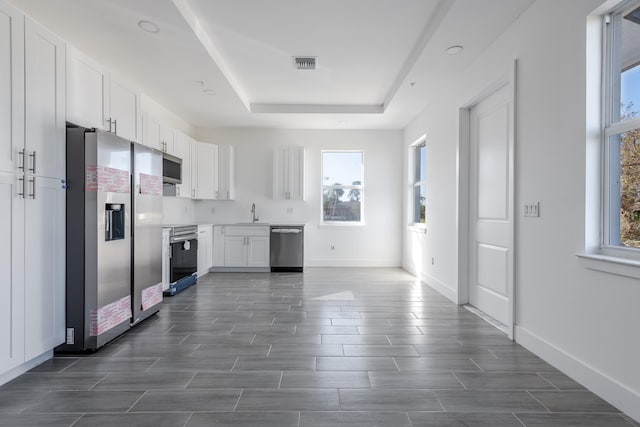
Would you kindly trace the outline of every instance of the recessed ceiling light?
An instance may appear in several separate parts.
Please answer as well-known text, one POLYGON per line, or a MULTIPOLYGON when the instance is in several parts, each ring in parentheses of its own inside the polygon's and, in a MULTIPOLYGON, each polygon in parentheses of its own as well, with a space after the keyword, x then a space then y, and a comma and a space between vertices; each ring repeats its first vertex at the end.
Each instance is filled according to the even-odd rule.
POLYGON ((214 96, 217 94, 211 89, 205 89, 204 88, 203 93, 210 96, 214 96))
POLYGON ((463 46, 457 45, 453 45, 455 46, 451 46, 446 49, 446 53, 449 55, 455 55, 461 53, 463 50, 463 46))
POLYGON ((158 25, 153 22, 145 20, 140 20, 138 23, 139 28, 146 32, 155 34, 159 32, 160 30, 158 26, 158 25))

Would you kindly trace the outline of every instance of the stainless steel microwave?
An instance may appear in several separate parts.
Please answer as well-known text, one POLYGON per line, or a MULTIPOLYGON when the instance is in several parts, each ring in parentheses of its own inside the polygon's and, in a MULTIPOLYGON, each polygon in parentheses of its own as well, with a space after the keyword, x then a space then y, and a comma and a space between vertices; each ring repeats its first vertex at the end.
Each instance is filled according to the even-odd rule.
POLYGON ((163 183, 176 184, 181 184, 182 182, 181 175, 182 177, 182 159, 176 157, 167 153, 163 153, 163 183))

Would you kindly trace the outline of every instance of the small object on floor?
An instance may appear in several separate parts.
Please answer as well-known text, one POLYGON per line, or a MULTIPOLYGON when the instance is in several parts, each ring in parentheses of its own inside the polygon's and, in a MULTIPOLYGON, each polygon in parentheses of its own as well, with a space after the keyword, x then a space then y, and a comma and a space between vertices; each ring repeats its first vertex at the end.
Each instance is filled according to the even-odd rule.
POLYGON ((197 274, 195 273, 190 276, 185 277, 175 282, 170 284, 169 288, 163 292, 163 296, 173 296, 187 288, 192 285, 197 284, 197 274))

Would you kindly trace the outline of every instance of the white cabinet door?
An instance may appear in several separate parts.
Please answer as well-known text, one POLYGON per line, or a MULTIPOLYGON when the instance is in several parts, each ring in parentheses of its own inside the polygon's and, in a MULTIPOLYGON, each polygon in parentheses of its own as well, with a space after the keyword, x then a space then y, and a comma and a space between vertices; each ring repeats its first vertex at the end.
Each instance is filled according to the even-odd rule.
MULTIPOLYGON (((19 179, 22 175, 0 172, 0 225, 0 279, 3 289, 3 296, 0 300, 0 361, 0 374, 9 371, 24 362, 24 320, 25 316, 24 289, 24 198, 19 194, 23 192, 23 185, 19 179)), ((4 6, 0 2, 0 11, 4 6)))
POLYGON ((0 171, 11 172, 18 172, 19 168, 23 163, 23 158, 19 153, 24 149, 24 36, 24 16, 4 2, 0 2, 0 137, 0 171))
POLYGON ((225 236, 224 241, 224 252, 225 256, 224 265, 226 267, 246 267, 247 263, 247 250, 246 248, 247 236, 225 236))
POLYGON ((269 241, 269 237, 265 236, 252 236, 248 237, 247 252, 247 267, 269 267, 270 263, 269 241))
POLYGON ((218 173, 218 198, 222 200, 235 200, 235 177, 234 154, 234 148, 231 146, 225 145, 227 146, 219 146, 218 173))
POLYGON ((27 187, 25 239, 25 252, 28 256, 25 261, 25 306, 29 308, 25 320, 25 356, 27 360, 40 355, 65 341, 65 204, 66 196, 61 179, 36 177, 32 176, 28 177, 27 187))
POLYGON ((177 155, 174 140, 175 140, 174 129, 170 127, 160 124, 159 127, 160 141, 161 147, 161 151, 168 153, 172 155, 177 155))
POLYGON ((142 143, 146 146, 156 149, 161 150, 163 149, 160 139, 160 126, 159 122, 155 120, 152 116, 145 112, 142 119, 143 123, 143 130, 142 143))
POLYGON ((289 183, 288 196, 289 200, 304 200, 304 147, 300 146, 290 146, 288 156, 288 179, 289 183))
POLYGON ((197 267, 198 273, 198 277, 208 273, 212 263, 212 254, 213 250, 212 243, 212 226, 208 225, 198 226, 198 263, 197 267))
POLYGON ((112 132, 121 137, 130 141, 138 141, 139 134, 138 130, 139 112, 139 95, 137 92, 120 81, 112 77, 110 81, 109 103, 110 109, 109 120, 111 121, 109 127, 112 132))
POLYGON ((66 176, 65 167, 65 147, 66 139, 65 126, 65 46, 63 41, 29 19, 27 19, 25 25, 25 147, 25 157, 27 173, 41 176, 62 178, 66 176))
POLYGON ((67 71, 66 94, 67 121, 85 127, 93 127, 105 130, 105 118, 108 105, 105 95, 108 90, 108 75, 103 67, 73 47, 67 45, 67 71))
POLYGON ((200 142, 196 142, 197 150, 196 165, 197 173, 197 180, 195 185, 196 189, 196 199, 216 199, 218 195, 218 146, 213 144, 204 143, 200 142))
POLYGON ((224 230, 224 226, 213 226, 213 242, 212 267, 224 267, 225 257, 224 241, 224 236, 223 232, 224 230))
POLYGON ((182 170, 181 184, 176 184, 176 196, 184 198, 193 198, 195 195, 192 187, 191 178, 191 149, 192 139, 180 132, 175 131, 175 155, 182 160, 182 170))
POLYGON ((276 200, 304 200, 304 147, 300 146, 281 146, 275 148, 274 152, 273 173, 273 198, 276 200))

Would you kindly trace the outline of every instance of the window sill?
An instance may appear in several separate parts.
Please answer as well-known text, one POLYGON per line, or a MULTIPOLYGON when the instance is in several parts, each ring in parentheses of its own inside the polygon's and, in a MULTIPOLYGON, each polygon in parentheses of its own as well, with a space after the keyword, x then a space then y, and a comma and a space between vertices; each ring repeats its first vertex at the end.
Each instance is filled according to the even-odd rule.
POLYGON ((409 225, 408 225, 407 229, 409 232, 413 232, 419 234, 425 234, 427 233, 427 229, 425 225, 411 224, 409 225))
POLYGON ((581 253, 576 255, 579 259, 581 265, 588 269, 633 278, 640 278, 640 261, 607 255, 599 254, 593 254, 581 253))
POLYGON ((364 222, 351 223, 347 222, 324 222, 318 224, 318 228, 361 228, 365 226, 364 222))

